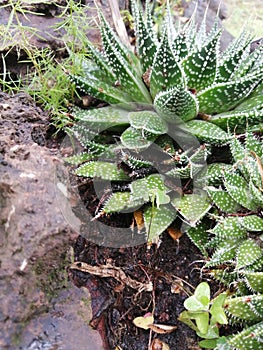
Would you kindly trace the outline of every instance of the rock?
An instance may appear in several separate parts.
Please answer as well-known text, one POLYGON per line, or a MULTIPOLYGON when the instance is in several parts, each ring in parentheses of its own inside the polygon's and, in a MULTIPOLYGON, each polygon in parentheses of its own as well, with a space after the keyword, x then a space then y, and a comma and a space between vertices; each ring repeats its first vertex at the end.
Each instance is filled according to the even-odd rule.
MULTIPOLYGON (((219 23, 223 28, 223 21, 227 16, 227 8, 223 1, 219 0, 198 0, 198 6, 196 16, 197 23, 199 24, 202 22, 204 15, 207 9, 207 31, 210 31, 214 23, 214 20, 218 13, 218 15, 220 20, 219 23)), ((190 18, 194 11, 195 10, 196 2, 184 0, 182 0, 182 5, 184 9, 184 17, 190 18)), ((233 36, 224 28, 221 38, 220 44, 220 50, 223 51, 228 47, 229 43, 233 40, 233 36)))
MULTIPOLYGON (((7 39, 3 35, 0 39, 0 52, 5 52, 5 58, 6 70, 18 75, 18 77, 20 73, 25 74, 28 64, 22 62, 27 59, 27 50, 38 49, 50 49, 58 58, 67 55, 64 39, 65 31, 62 24, 66 17, 65 12, 68 16, 70 10, 66 9, 67 3, 65 0, 57 0, 51 3, 49 2, 35 2, 31 3, 14 1, 25 14, 20 13, 20 11, 15 12, 20 23, 18 27, 16 21, 17 20, 13 20, 10 30, 12 29, 12 33, 11 37, 7 39), (24 38, 21 34, 21 27, 23 28, 24 38), (18 66, 17 60, 21 61, 18 66)), ((96 25, 97 13, 94 0, 85 0, 83 3, 84 7, 83 18, 87 18, 84 22, 87 27, 87 35, 89 39, 94 42, 99 42, 100 38, 98 27, 96 25)), ((12 9, 11 5, 0 7, 0 24, 4 28, 9 25, 10 15, 12 9)), ((103 8, 103 12, 108 21, 112 24, 111 9, 106 2, 101 1, 97 3, 103 8)), ((126 5, 126 0, 122 0, 122 5, 124 9, 126 5)), ((0 63, 0 72, 4 70, 0 63)))
POLYGON ((250 48, 250 53, 257 49, 259 46, 263 44, 263 38, 260 38, 255 40, 251 43, 250 48))
MULTIPOLYGON (((90 328, 83 321, 81 326, 83 339, 73 326, 74 322, 81 323, 81 318, 78 314, 81 307, 79 299, 82 293, 69 284, 66 269, 70 258, 67 253, 71 243, 77 236, 69 227, 61 212, 56 196, 56 185, 55 178, 56 164, 61 161, 57 155, 58 149, 45 147, 46 140, 45 136, 49 122, 46 114, 38 108, 30 97, 23 93, 11 96, 0 92, 0 207, 0 266, 1 270, 0 285, 0 348, 21 349, 52 349, 44 346, 45 342, 55 345, 58 337, 62 337, 63 342, 71 344, 66 350, 74 349, 73 336, 78 336, 78 344, 82 344, 79 349, 87 349, 84 344, 90 328), (49 328, 50 337, 46 334, 43 347, 28 347, 36 339, 43 337, 45 327, 49 328), (55 298, 55 294, 61 297, 62 290, 65 299, 64 303, 55 298), (62 312, 61 317, 57 318, 52 314, 58 309, 62 312), (40 324, 38 331, 34 328, 36 323, 40 324), (70 297, 72 305, 69 312, 69 303, 70 297), (62 332, 63 327, 67 327, 67 332, 62 332), (67 326, 67 318, 71 320, 67 326)), ((96 331, 92 337, 97 339, 89 349, 100 349, 96 345, 101 341, 96 331)), ((87 313, 85 320, 92 319, 87 313)), ((89 296, 85 294, 83 298, 88 300, 89 296)))

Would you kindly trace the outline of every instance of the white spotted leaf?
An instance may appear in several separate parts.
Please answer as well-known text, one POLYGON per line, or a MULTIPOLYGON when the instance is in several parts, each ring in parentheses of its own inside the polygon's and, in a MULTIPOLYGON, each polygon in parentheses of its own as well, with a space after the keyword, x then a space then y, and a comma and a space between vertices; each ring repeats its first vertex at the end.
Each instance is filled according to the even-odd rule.
POLYGON ((158 209, 156 206, 149 206, 145 208, 143 212, 145 225, 146 229, 146 233, 148 237, 148 241, 154 243, 158 242, 160 234, 164 232, 171 224, 174 220, 176 218, 177 214, 176 210, 171 206, 169 205, 160 205, 158 209))
POLYGON ((225 173, 224 176, 224 184, 229 195, 238 203, 244 207, 251 210, 255 210, 256 206, 251 195, 248 184, 244 178, 238 174, 234 173, 225 173))
POLYGON ((172 199, 171 203, 190 226, 195 226, 198 221, 201 220, 210 209, 211 208, 211 204, 205 192, 198 192, 200 193, 186 194, 181 197, 176 197, 172 199))
POLYGON ((237 259, 236 268, 237 270, 243 268, 252 264, 257 260, 262 257, 263 257, 263 251, 252 239, 248 239, 242 243, 239 247, 237 251, 237 259))
POLYGON ((137 112, 130 112, 128 116, 131 126, 136 129, 144 130, 157 135, 165 134, 167 132, 168 128, 166 123, 157 113, 150 111, 139 111, 137 112))
POLYGON ((195 118, 198 113, 198 102, 194 95, 189 91, 186 90, 180 85, 164 91, 159 92, 156 96, 154 100, 154 107, 161 117, 169 122, 174 123, 180 123, 183 121, 187 121, 195 118))
POLYGON ((99 161, 92 161, 79 166, 75 171, 75 173, 79 176, 95 178, 106 180, 115 181, 126 181, 130 179, 128 177, 123 170, 118 168, 116 164, 107 162, 99 161))

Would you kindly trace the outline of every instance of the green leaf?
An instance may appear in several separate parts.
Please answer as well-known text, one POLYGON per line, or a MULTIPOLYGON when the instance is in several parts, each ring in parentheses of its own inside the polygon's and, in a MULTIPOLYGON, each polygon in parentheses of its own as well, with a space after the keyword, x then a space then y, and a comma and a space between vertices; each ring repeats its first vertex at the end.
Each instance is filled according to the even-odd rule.
MULTIPOLYGON (((133 195, 133 198, 143 198, 146 202, 152 199, 157 196, 159 200, 158 196, 162 196, 161 193, 165 194, 170 190, 164 185, 164 181, 162 175, 157 174, 153 174, 146 177, 132 182, 130 186, 132 195, 133 195)), ((168 201, 169 203, 170 199, 168 196, 168 201)), ((161 204, 167 204, 165 203, 158 203, 161 204)))
POLYGON ((94 155, 101 155, 105 153, 109 150, 109 146, 95 142, 93 141, 99 137, 99 135, 98 131, 91 129, 90 129, 84 125, 80 122, 79 123, 74 125, 73 127, 68 130, 67 131, 69 135, 74 135, 74 136, 83 147, 87 148, 91 148, 90 152, 94 155))
MULTIPOLYGON (((172 162, 176 164, 176 167, 170 170, 165 173, 166 175, 174 177, 187 178, 195 178, 197 174, 201 172, 206 166, 206 160, 209 154, 209 148, 208 148, 203 145, 202 145, 196 149, 193 153, 189 152, 189 150, 185 152, 180 155, 180 160, 177 162, 172 162)), ((203 181, 201 187, 205 186, 204 185, 204 182, 203 181)))
POLYGON ((143 72, 146 72, 152 65, 154 56, 156 51, 157 43, 156 34, 153 30, 153 27, 149 10, 148 5, 147 6, 146 17, 146 21, 143 17, 136 0, 131 1, 132 9, 133 16, 135 20, 136 47, 140 61, 142 65, 143 72))
POLYGON ((215 339, 205 339, 207 340, 203 340, 198 343, 198 345, 202 348, 209 349, 213 349, 215 348, 217 344, 217 340, 215 339))
POLYGON ((246 139, 245 146, 246 144, 246 149, 248 152, 251 151, 255 152, 259 157, 263 157, 263 144, 261 140, 256 137, 253 133, 249 133, 249 131, 246 135, 246 139))
POLYGON ((257 85, 257 86, 250 95, 250 97, 262 96, 263 90, 263 82, 262 82, 257 85))
POLYGON ((245 278, 246 285, 251 289, 254 291, 262 294, 263 292, 263 272, 244 271, 242 274, 245 278))
POLYGON ((196 288, 194 294, 186 299, 184 302, 184 307, 188 310, 192 312, 208 311, 209 310, 210 296, 210 288, 207 282, 201 282, 196 288))
POLYGON ((184 85, 183 73, 180 65, 177 61, 173 54, 168 38, 167 33, 167 29, 165 29, 162 37, 161 42, 154 57, 154 59, 150 77, 150 89, 153 99, 160 91, 167 90, 176 84, 177 85, 184 85))
POLYGON ((195 317, 196 324, 198 329, 198 333, 205 334, 207 333, 209 325, 209 316, 208 312, 203 312, 201 313, 197 313, 195 317))
POLYGON ((156 110, 160 115, 164 119, 169 122, 174 123, 180 123, 183 121, 187 121, 193 119, 197 115, 198 111, 198 102, 194 95, 189 91, 185 90, 180 84, 178 87, 174 87, 168 90, 160 92, 157 94, 154 100, 154 106, 156 110))
POLYGON ((111 127, 117 126, 125 126, 129 125, 128 115, 128 111, 117 106, 112 107, 111 105, 106 107, 86 110, 84 109, 78 109, 80 108, 74 110, 73 115, 76 120, 81 122, 81 126, 85 127, 86 126, 91 129, 93 129, 99 132, 103 131, 111 127))
POLYGON ((95 178, 106 180, 115 181, 125 181, 129 180, 129 178, 122 169, 119 169, 117 165, 113 163, 106 162, 100 161, 92 161, 90 162, 85 164, 76 169, 75 173, 79 176, 95 178))
POLYGON ((224 306, 227 314, 240 320, 244 320, 256 322, 262 320, 263 305, 263 294, 255 295, 257 294, 248 295, 239 297, 232 297, 226 298, 224 306))
POLYGON ((251 195, 253 198, 253 202, 259 207, 263 207, 263 191, 257 188, 254 184, 252 180, 250 178, 249 184, 249 188, 251 195))
MULTIPOLYGON (((236 77, 240 77, 245 75, 252 71, 257 65, 262 57, 263 49, 263 45, 261 44, 258 48, 248 55, 247 56, 240 65, 237 72, 235 74, 236 77)), ((251 39, 250 42, 251 44, 251 39)))
POLYGON ((212 303, 210 310, 210 312, 212 316, 210 324, 217 324, 215 323, 224 324, 228 324, 228 321, 226 315, 224 311, 223 306, 225 302, 226 296, 227 298, 227 293, 220 293, 216 298, 211 301, 212 303))
POLYGON ((214 115, 209 118, 209 121, 214 124, 224 129, 225 130, 229 128, 232 131, 238 131, 239 133, 244 132, 247 128, 247 126, 252 126, 256 125, 260 122, 262 121, 262 116, 263 112, 257 108, 252 108, 254 109, 242 111, 236 110, 232 110, 232 111, 214 115))
POLYGON ((142 130, 139 130, 132 127, 129 127, 122 133, 121 138, 121 142, 123 146, 129 149, 140 150, 148 148, 154 141, 157 137, 157 135, 155 134, 147 133, 143 133, 142 130))
POLYGON ((248 156, 247 156, 245 164, 247 171, 248 175, 247 179, 249 179, 253 182, 256 187, 263 190, 263 162, 262 164, 263 156, 262 159, 256 154, 255 154, 252 150, 248 156))
POLYGON ((208 232, 207 231, 209 227, 209 226, 203 219, 199 224, 194 227, 192 227, 188 228, 186 232, 188 237, 190 238, 192 242, 196 245, 204 256, 207 256, 207 252, 205 248, 206 244, 207 245, 209 238, 208 232))
POLYGON ((83 77, 75 75, 69 74, 68 76, 69 80, 75 84, 77 90, 79 90, 87 94, 111 104, 131 102, 132 98, 128 94, 121 90, 91 76, 87 80, 87 77, 83 77))
POLYGON ((114 192, 111 197, 108 199, 103 208, 103 212, 108 214, 112 213, 119 212, 131 209, 136 209, 136 207, 141 206, 144 202, 143 198, 138 198, 134 199, 130 192, 114 192))
POLYGON ((188 46, 186 40, 186 34, 183 32, 178 32, 171 45, 173 53, 177 61, 181 61, 184 57, 186 57, 189 51, 188 50, 188 46))
POLYGON ((229 173, 225 173, 224 178, 224 184, 229 195, 238 203, 246 208, 251 210, 255 210, 256 206, 251 195, 248 184, 247 183, 244 178, 237 174, 229 173))
POLYGON ((256 215, 248 215, 250 216, 241 217, 240 220, 241 225, 247 230, 249 231, 256 232, 263 231, 263 218, 260 217, 256 215))
POLYGON ((136 70, 132 67, 132 61, 133 53, 124 48, 119 39, 115 34, 112 29, 107 22, 102 14, 100 13, 101 24, 100 29, 104 52, 107 59, 108 63, 117 77, 120 84, 127 91, 134 101, 147 103, 151 103, 151 98, 148 91, 146 87, 143 83, 140 76, 136 70))
POLYGON ((207 114, 212 114, 224 112, 233 108, 237 106, 253 89, 262 79, 262 74, 252 74, 241 79, 237 81, 232 81, 215 85, 204 90, 197 94, 197 96, 199 103, 199 108, 200 112, 207 114))
POLYGON ((171 224, 173 222, 177 215, 176 211, 169 205, 160 205, 159 208, 154 206, 149 206, 145 208, 143 213, 144 215, 144 220, 146 229, 146 233, 148 236, 148 241, 151 242, 155 243, 159 240, 159 235, 165 231, 171 224))
MULTIPOLYGON (((111 68, 107 63, 107 62, 104 55, 95 47, 94 47, 92 43, 87 41, 87 46, 88 52, 91 56, 92 58, 92 62, 91 60, 89 61, 84 59, 82 64, 83 64, 84 72, 86 68, 90 63, 94 66, 93 60, 95 62, 97 67, 99 67, 101 72, 107 77, 107 79, 114 82, 116 79, 116 77, 111 68)), ((91 71, 93 74, 93 69, 91 71)))
POLYGON ((246 33, 244 32, 242 37, 237 38, 235 42, 230 45, 226 51, 222 53, 220 59, 218 67, 218 75, 216 81, 219 82, 227 81, 231 80, 231 78, 239 68, 240 64, 245 56, 247 56, 251 40, 251 36, 247 37, 246 33), (231 48, 232 45, 232 50, 231 48))
POLYGON ((192 316, 192 313, 188 311, 185 311, 181 312, 178 318, 179 321, 184 323, 192 329, 197 332, 198 332, 198 329, 195 323, 191 320, 192 316))
POLYGON ((170 203, 170 198, 164 191, 158 190, 157 191, 154 195, 156 202, 157 208, 159 208, 161 204, 162 205, 170 203))
MULTIPOLYGON (((182 167, 178 167, 173 168, 164 174, 167 175, 167 176, 176 178, 185 179, 192 178, 192 167, 191 163, 188 163, 188 164, 182 167)), ((199 170, 200 172, 200 169, 199 170)))
POLYGON ((75 120, 77 121, 81 121, 85 122, 90 123, 96 123, 95 125, 102 123, 116 123, 112 125, 114 125, 120 123, 128 123, 128 115, 129 111, 128 110, 117 105, 113 105, 115 106, 108 106, 100 108, 82 109, 76 106, 74 108, 72 114, 73 115, 75 120))
POLYGON ((132 169, 140 169, 149 168, 153 166, 153 165, 150 161, 144 160, 143 161, 142 157, 136 157, 132 155, 126 150, 122 149, 121 154, 121 161, 126 164, 132 169))
POLYGON ((220 33, 219 31, 209 42, 198 51, 192 53, 184 59, 183 64, 184 71, 187 77, 187 86, 190 88, 195 89, 199 91, 208 87, 214 82, 216 76, 217 66, 218 44, 220 33))
POLYGON ((239 242, 240 244, 240 240, 235 242, 226 240, 227 241, 222 242, 212 255, 211 259, 204 266, 209 267, 218 265, 222 263, 231 262, 235 259, 236 256, 236 252, 239 242))
POLYGON ((217 350, 232 350, 232 346, 229 344, 228 339, 227 337, 223 336, 220 337, 216 340, 217 350))
POLYGON ((78 165, 87 161, 91 161, 94 156, 91 154, 87 152, 82 152, 82 153, 75 155, 64 158, 64 161, 70 164, 78 165))
POLYGON ((228 243, 230 248, 231 247, 239 242, 244 240, 247 236, 247 231, 240 225, 239 218, 235 216, 232 217, 230 216, 220 220, 213 229, 209 230, 210 233, 214 235, 214 238, 210 239, 209 244, 208 242, 207 247, 216 247, 220 250, 221 249, 223 243, 223 248, 228 243))
POLYGON ((246 328, 241 332, 238 333, 229 339, 229 343, 235 348, 239 350, 246 350, 250 349, 257 350, 262 350, 262 346, 263 326, 263 321, 260 322, 255 324, 251 326, 246 328))
POLYGON ((206 333, 197 332, 197 335, 202 338, 210 339, 214 339, 219 337, 219 333, 218 326, 216 325, 209 325, 206 333))
POLYGON ((235 111, 249 111, 255 109, 256 109, 259 111, 263 109, 263 96, 256 96, 254 97, 250 97, 246 99, 235 108, 235 111))
POLYGON ((236 270, 243 268, 252 264, 256 261, 263 256, 263 251, 252 239, 248 239, 242 243, 239 247, 237 251, 237 257, 236 270))
POLYGON ((172 199, 171 203, 189 224, 191 226, 195 226, 198 221, 210 210, 211 206, 211 205, 205 192, 198 192, 200 193, 186 194, 181 197, 176 197, 172 199))
POLYGON ((232 165, 218 162, 219 163, 213 163, 208 165, 206 170, 202 176, 196 180, 199 185, 199 181, 201 186, 206 186, 204 185, 213 186, 217 186, 223 184, 223 177, 224 173, 229 171, 232 170, 232 165))
POLYGON ((135 129, 137 129, 144 130, 157 135, 161 135, 166 133, 168 129, 166 122, 160 118, 160 117, 157 113, 150 111, 140 111, 136 112, 130 112, 128 116, 131 126, 135 129))
POLYGON ((206 188, 206 189, 214 204, 222 211, 226 213, 232 213, 237 211, 240 207, 240 206, 226 191, 211 186, 207 187, 206 188))
MULTIPOLYGON (((101 10, 98 8, 98 13, 100 21, 100 27, 99 25, 104 52, 103 51, 104 57, 108 58, 108 63, 112 66, 111 58, 113 57, 114 53, 118 53, 128 65, 133 65, 137 66, 138 62, 138 59, 134 53, 123 44, 118 36, 113 29, 109 24, 105 18, 101 10), (111 48, 107 47, 109 42, 111 43, 111 48)), ((116 67, 112 67, 113 72, 116 68, 117 73, 119 68, 115 66, 116 67)), ((118 75, 116 73, 116 78, 118 75)))
POLYGON ((227 133, 217 126, 211 123, 201 120, 190 120, 192 121, 188 121, 185 125, 186 130, 194 135, 199 139, 202 141, 210 143, 216 145, 222 145, 226 144, 230 141, 230 137, 227 133))
POLYGON ((243 145, 241 143, 237 138, 238 137, 233 137, 233 138, 230 143, 230 147, 231 153, 233 157, 237 167, 246 179, 249 175, 249 174, 246 167, 246 161, 243 161, 247 159, 247 152, 243 145))

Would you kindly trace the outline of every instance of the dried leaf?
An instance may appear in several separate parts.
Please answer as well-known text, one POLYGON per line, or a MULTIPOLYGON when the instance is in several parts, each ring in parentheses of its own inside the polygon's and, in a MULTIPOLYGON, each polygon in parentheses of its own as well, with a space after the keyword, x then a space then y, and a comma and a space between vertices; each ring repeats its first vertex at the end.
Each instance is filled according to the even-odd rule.
POLYGON ((140 316, 135 318, 133 321, 133 322, 136 327, 142 328, 146 330, 150 328, 149 326, 154 322, 154 318, 153 315, 148 313, 144 316, 140 316))
POLYGON ((156 339, 153 340, 151 344, 150 350, 170 350, 170 348, 167 344, 156 338, 156 339))
POLYGON ((133 214, 135 222, 136 222, 138 233, 140 233, 144 227, 144 225, 143 212, 140 210, 136 210, 133 214))
POLYGON ((172 227, 169 227, 168 226, 167 231, 173 240, 177 241, 183 234, 179 229, 176 229, 172 227))
POLYGON ((181 289, 182 291, 183 286, 183 282, 181 281, 174 281, 173 283, 172 281, 171 289, 171 293, 176 294, 180 293, 181 289))
POLYGON ((149 328, 153 330, 155 332, 159 334, 167 334, 173 332, 177 327, 178 326, 174 326, 159 324, 149 324, 148 327, 149 328))

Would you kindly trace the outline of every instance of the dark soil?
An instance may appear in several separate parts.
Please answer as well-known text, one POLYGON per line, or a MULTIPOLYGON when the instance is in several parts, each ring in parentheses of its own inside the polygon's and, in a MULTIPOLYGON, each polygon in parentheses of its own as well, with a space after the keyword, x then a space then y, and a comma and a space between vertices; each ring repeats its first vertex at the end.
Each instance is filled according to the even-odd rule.
MULTIPOLYGON (((118 346, 123 350, 131 350, 148 349, 149 340, 157 337, 168 344, 171 349, 178 349, 182 350, 199 349, 195 332, 177 320, 179 314, 184 310, 183 303, 187 296, 186 291, 192 293, 194 288, 201 280, 200 262, 203 258, 197 248, 189 240, 185 234, 178 240, 173 240, 166 231, 162 236, 160 246, 143 244, 132 247, 122 248, 111 248, 95 244, 85 237, 91 236, 90 227, 85 226, 82 237, 80 234, 74 245, 75 261, 85 262, 90 265, 99 267, 108 264, 121 268, 131 278, 143 283, 151 281, 153 285, 153 292, 141 292, 119 282, 113 278, 98 278, 82 271, 70 270, 71 279, 78 286, 84 286, 89 289, 92 299, 93 317, 91 324, 100 331, 104 342, 105 350, 114 349, 118 346), (155 323, 178 326, 176 330, 170 334, 159 335, 136 327, 133 323, 134 317, 143 316, 149 312, 153 312, 155 323), (176 293, 172 290, 176 284, 176 293)), ((109 242, 110 237, 114 236, 114 226, 129 227, 133 219, 132 214, 116 215, 104 218, 103 222, 107 227, 106 237, 101 238, 102 242, 109 242)), ((79 188, 83 202, 87 204, 87 209, 93 215, 99 202, 97 198, 91 183, 80 181, 79 188)), ((130 236, 137 234, 130 229, 130 236)), ((141 234, 141 242, 146 238, 141 234)))
POLYGON ((114 278, 100 278, 98 282, 96 277, 77 271, 71 271, 71 278, 77 286, 84 286, 89 289, 92 297, 93 317, 91 323, 95 326, 104 324, 101 330, 104 334, 105 349, 115 349, 117 345, 123 350, 129 350, 148 349, 150 332, 136 327, 132 322, 135 317, 154 311, 155 323, 178 326, 176 330, 170 334, 162 335, 152 334, 152 340, 156 337, 169 344, 170 348, 183 350, 198 349, 195 332, 177 320, 180 313, 184 310, 183 303, 187 296, 183 289, 193 291, 187 283, 195 286, 201 281, 200 266, 198 261, 203 258, 186 236, 182 237, 179 242, 175 241, 165 232, 159 249, 154 245, 149 248, 144 244, 136 247, 115 249, 102 247, 89 242, 80 235, 74 246, 76 261, 81 261, 96 266, 104 265, 108 263, 122 268, 125 273, 135 280, 142 282, 153 281, 153 292, 139 292, 126 286, 120 286, 114 278), (172 281, 178 285, 177 293, 171 292, 172 281), (94 289, 94 280, 96 280, 97 288, 94 289))

